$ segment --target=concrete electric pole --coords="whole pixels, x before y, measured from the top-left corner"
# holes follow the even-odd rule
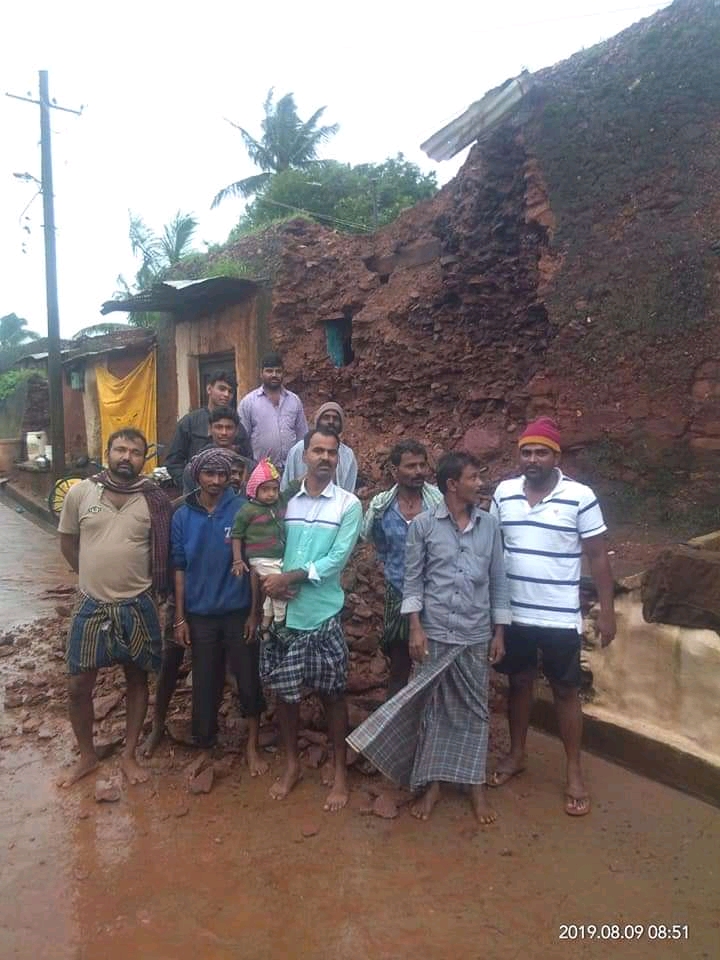
[[[55,480],[65,473],[65,436],[63,390],[63,378],[59,326],[59,311],[57,287],[57,275],[51,143],[50,110],[55,109],[80,115],[82,111],[60,106],[50,101],[48,71],[39,71],[39,100],[7,93],[7,96],[40,106],[41,149],[41,189],[43,205],[48,345],[48,378],[50,422],[52,449],[52,473]]]

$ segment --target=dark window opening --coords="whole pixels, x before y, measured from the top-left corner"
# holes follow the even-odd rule
[[[339,367],[346,366],[354,360],[354,352],[352,346],[352,318],[349,314],[341,318],[337,318],[325,321],[325,329],[328,355],[334,366]]]

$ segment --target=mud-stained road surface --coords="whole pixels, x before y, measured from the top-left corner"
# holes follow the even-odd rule
[[[300,957],[316,960],[400,960],[608,958],[717,958],[720,939],[719,810],[591,756],[586,763],[595,806],[588,818],[572,819],[562,813],[561,749],[552,738],[533,733],[528,771],[491,795],[500,821],[485,830],[475,826],[466,797],[449,790],[427,824],[416,823],[403,805],[394,820],[368,814],[379,781],[353,770],[350,808],[337,815],[323,814],[320,771],[309,768],[295,793],[285,802],[271,802],[266,790],[282,759],[270,751],[271,775],[254,781],[236,751],[219,758],[212,792],[196,796],[188,793],[186,768],[195,754],[177,743],[165,742],[149,764],[149,783],[123,789],[116,803],[96,802],[96,780],[119,779],[116,756],[104,762],[99,772],[65,792],[53,784],[73,752],[66,720],[45,703],[45,725],[38,727],[33,707],[7,708],[0,716],[0,960],[283,960]],[[0,506],[2,573],[0,609],[6,628],[18,611],[13,568],[43,615],[43,590],[68,580],[63,564],[55,562],[56,538]],[[563,924],[645,928],[634,942],[560,940]],[[47,650],[39,651],[37,670],[30,668],[33,643],[12,656],[0,658],[0,690],[6,678],[43,671]],[[671,942],[649,938],[673,924],[687,925],[689,938]]]
[[[0,494],[0,624],[3,629],[16,623],[25,622],[52,612],[57,601],[47,597],[46,590],[58,584],[73,584],[76,579],[60,555],[58,537],[46,525],[35,522],[30,514],[15,506],[12,500]]]

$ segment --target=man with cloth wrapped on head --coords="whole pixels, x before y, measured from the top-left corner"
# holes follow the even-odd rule
[[[525,746],[540,652],[544,675],[550,683],[567,760],[564,811],[571,816],[583,816],[590,812],[590,799],[580,768],[582,713],[579,692],[581,678],[580,659],[582,621],[579,592],[582,556],[586,555],[600,602],[598,628],[603,648],[614,638],[613,580],[605,542],[606,525],[596,496],[590,488],[569,478],[560,471],[561,446],[558,427],[550,418],[542,417],[527,426],[519,440],[519,463],[522,475],[498,484],[489,511],[499,521],[503,535],[505,563],[510,589],[512,624],[505,632],[506,654],[495,669],[510,676],[508,710],[511,750],[488,779],[489,786],[499,787],[526,768]]]
[[[345,423],[345,415],[341,406],[332,400],[322,404],[316,412],[315,427],[328,427],[336,432],[340,440],[335,480],[338,487],[354,493],[357,481],[358,467],[354,452],[341,438]],[[307,468],[303,459],[304,449],[302,438],[290,449],[282,476],[281,491],[287,490],[293,481],[298,481],[305,475]]]
[[[192,647],[192,736],[197,746],[210,747],[215,743],[218,728],[217,717],[224,684],[225,656],[237,683],[241,709],[248,722],[247,764],[253,777],[267,771],[267,764],[260,759],[257,740],[260,715],[264,707],[259,677],[259,652],[254,635],[248,628],[251,598],[248,574],[233,576],[230,533],[235,515],[244,502],[229,485],[234,454],[230,450],[214,447],[200,451],[190,462],[192,477],[198,491],[189,495],[172,518],[171,547],[175,586],[175,608],[174,635],[176,644]]]

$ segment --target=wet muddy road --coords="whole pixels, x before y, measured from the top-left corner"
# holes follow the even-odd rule
[[[452,792],[442,800],[430,822],[419,825],[404,808],[394,821],[363,815],[374,780],[353,772],[351,808],[337,815],[323,814],[319,771],[311,770],[287,802],[272,802],[267,796],[269,777],[252,781],[238,755],[209,795],[189,796],[184,770],[191,753],[166,742],[151,763],[150,783],[124,789],[118,803],[96,803],[94,775],[67,792],[54,787],[55,776],[72,755],[69,731],[58,718],[55,738],[43,742],[35,734],[7,733],[0,742],[0,959],[5,960],[282,960],[301,956],[321,960],[450,960],[457,957],[487,960],[579,958],[717,958],[720,940],[719,893],[720,818],[718,810],[593,757],[586,760],[595,805],[590,817],[574,820],[562,814],[561,751],[554,739],[534,733],[528,771],[491,796],[501,816],[497,825],[480,831],[474,825],[466,798]],[[46,533],[20,518],[27,527],[2,527],[3,570],[47,550]],[[635,942],[560,940],[563,924],[645,926]],[[690,939],[671,942],[649,938],[671,924],[687,924]],[[6,626],[18,602],[3,573],[0,607]],[[102,765],[99,778],[117,775],[116,758]],[[65,577],[60,564],[43,585],[52,586]]]
[[[58,762],[35,746],[4,749],[0,755],[2,883],[0,902],[0,956],[5,960],[124,960],[130,956],[158,960],[280,960],[291,956],[335,960],[469,957],[474,958],[643,957],[716,957],[720,933],[717,905],[720,826],[717,810],[590,757],[588,764],[596,800],[591,816],[573,822],[562,813],[558,785],[559,749],[551,739],[536,734],[529,771],[495,797],[501,820],[495,828],[476,830],[464,797],[448,796],[427,824],[417,824],[404,810],[394,822],[361,815],[364,777],[355,776],[352,808],[334,817],[320,811],[324,794],[317,771],[309,771],[293,797],[283,804],[267,800],[267,782],[252,780],[240,764],[206,796],[190,797],[181,774],[157,772],[149,784],[127,789],[119,803],[101,805],[94,801],[94,777],[65,795],[51,785]],[[633,943],[598,943],[559,941],[561,924],[688,924],[690,940],[663,944],[644,937]]]
[[[45,525],[38,523],[26,512],[17,512],[14,502],[5,496],[0,494],[0,614],[3,628],[51,613],[57,601],[43,596],[45,590],[61,583],[74,583],[76,579],[60,554],[58,536]]]

